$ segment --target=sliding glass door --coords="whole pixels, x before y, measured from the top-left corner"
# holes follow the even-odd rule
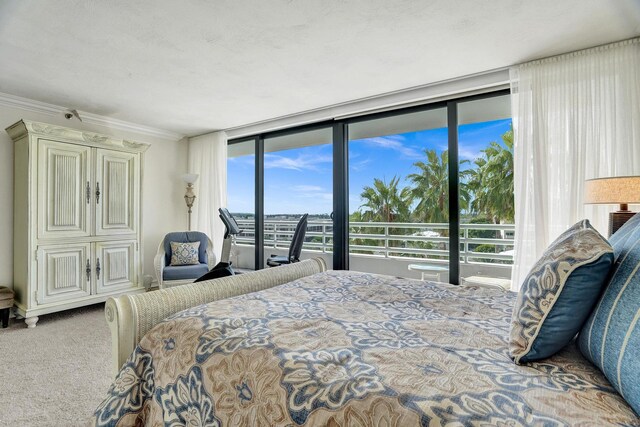
[[[496,284],[508,287],[513,263],[514,204],[513,157],[513,136],[509,95],[504,95],[458,103],[458,140],[460,163],[460,274],[461,282],[466,281],[483,284]]]
[[[254,246],[254,267],[263,269],[269,256],[287,256],[296,223],[302,214],[309,213],[309,224],[301,258],[322,256],[330,267],[460,283],[460,279],[479,283],[509,277],[513,242],[513,169],[509,96],[507,90],[390,111],[334,120],[256,135],[229,142],[229,198],[231,211],[239,213],[248,230],[238,245]],[[232,179],[255,182],[254,211],[242,205],[252,200],[246,191],[231,183]],[[253,161],[254,172],[242,171],[240,165],[251,167]],[[247,142],[245,147],[232,145]]]
[[[238,269],[254,270],[255,266],[255,170],[256,163],[255,148],[255,140],[251,140],[229,144],[227,153],[228,157],[227,166],[227,207],[237,221],[242,232],[234,239],[230,257],[234,267]]]
[[[448,281],[449,263],[449,187],[447,110],[442,108],[355,122],[349,125],[349,269],[419,278],[424,276],[437,280]]]
[[[304,241],[302,258],[320,256],[324,258],[330,268],[332,267],[333,241],[333,225],[332,221],[333,199],[333,149],[331,128],[320,129],[264,138],[264,248],[265,266],[270,256],[287,256],[297,222],[303,214],[308,214],[308,225]]]

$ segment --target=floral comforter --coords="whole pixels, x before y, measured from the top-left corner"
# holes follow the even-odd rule
[[[509,359],[507,342],[514,295],[497,290],[446,285],[365,273],[328,271],[267,290],[195,307],[177,314],[155,327],[144,337],[119,374],[92,420],[95,425],[200,426],[381,426],[502,425],[507,426],[640,425],[637,417],[596,368],[581,357],[573,344],[549,360],[519,367]]]

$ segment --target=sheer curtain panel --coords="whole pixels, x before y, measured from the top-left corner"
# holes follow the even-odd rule
[[[584,187],[586,179],[602,177],[640,174],[640,38],[620,42],[515,66],[510,70],[514,132],[515,248],[512,289],[518,290],[527,273],[548,245],[561,233],[581,218],[588,218],[603,235],[607,236],[607,215],[615,206],[584,205]]]
[[[226,207],[227,199],[227,138],[225,132],[215,132],[197,137],[189,138],[188,157],[189,173],[199,174],[199,178],[195,185],[195,190],[197,197],[193,207],[192,222],[192,229],[206,233],[212,240],[217,259],[220,260],[222,243],[225,229],[223,224],[219,217],[218,208]]]

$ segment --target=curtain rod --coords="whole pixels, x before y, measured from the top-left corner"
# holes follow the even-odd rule
[[[640,43],[640,37],[634,37],[634,38],[622,40],[617,42],[609,43],[574,51],[551,56],[530,61],[515,65],[515,67],[522,68],[558,61],[570,58],[618,48]]]

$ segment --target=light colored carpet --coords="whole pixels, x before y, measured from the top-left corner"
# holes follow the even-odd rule
[[[92,413],[105,396],[111,381],[110,357],[111,353],[110,334],[104,315],[104,303],[82,308],[41,316],[36,329],[27,329],[23,320],[12,319],[8,329],[0,329],[0,426],[67,426],[86,425]]]

